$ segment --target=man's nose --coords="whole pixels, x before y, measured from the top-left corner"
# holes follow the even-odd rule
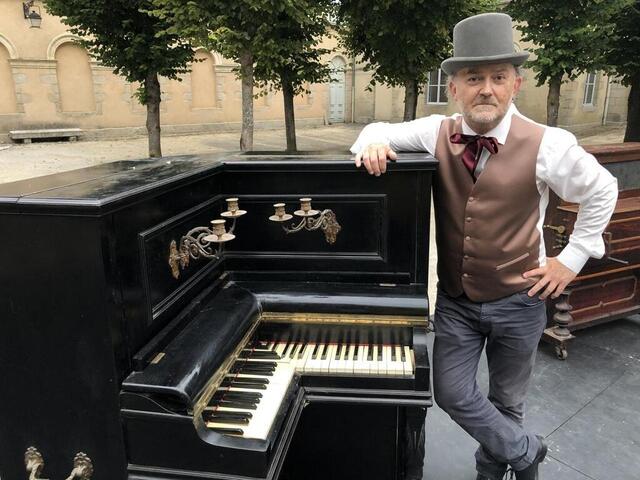
[[[492,94],[492,90],[491,79],[487,79],[482,82],[480,91],[480,95],[487,96],[491,96]]]

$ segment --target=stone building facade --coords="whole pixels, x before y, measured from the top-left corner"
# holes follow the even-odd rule
[[[0,0],[0,141],[8,141],[8,131],[17,129],[74,127],[83,129],[85,138],[118,138],[145,133],[146,110],[134,97],[137,87],[90,57],[58,18],[47,14],[40,0],[35,0],[32,6],[42,17],[41,25],[34,29],[23,13],[23,2],[19,0]],[[190,133],[239,129],[241,118],[241,87],[233,71],[234,63],[216,53],[201,49],[196,51],[197,62],[178,82],[161,78],[161,119],[163,134]],[[344,122],[397,121],[402,118],[404,89],[378,85],[368,90],[370,75],[362,65],[339,53],[333,53],[324,58],[333,68],[333,83],[310,85],[311,94],[295,98],[296,118],[298,126]],[[562,90],[559,124],[574,130],[609,123],[626,122],[626,101],[628,90],[612,82],[604,75],[597,73],[563,85]],[[540,122],[546,119],[546,87],[536,87],[532,72],[524,70],[525,85],[516,102],[523,113]],[[418,115],[455,112],[455,105],[446,99],[445,88],[440,88],[441,96],[433,95],[446,80],[433,71],[431,83],[418,101]],[[283,105],[281,93],[269,93],[255,100],[255,120],[258,128],[281,126],[283,122]],[[328,48],[336,48],[335,38],[326,38],[322,45]],[[590,92],[589,103],[584,101],[586,91]]]

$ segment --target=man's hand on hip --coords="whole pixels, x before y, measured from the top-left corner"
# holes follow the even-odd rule
[[[528,271],[523,274],[523,278],[540,277],[536,284],[529,290],[528,294],[531,298],[544,288],[544,290],[540,296],[543,301],[551,294],[551,298],[556,298],[562,293],[566,287],[577,275],[577,274],[553,257],[547,257],[547,262],[544,266]]]
[[[374,174],[378,176],[382,173],[386,173],[386,166],[387,158],[391,160],[397,160],[397,155],[387,144],[370,144],[355,156],[355,163],[356,167],[360,167],[363,163],[369,174]]]

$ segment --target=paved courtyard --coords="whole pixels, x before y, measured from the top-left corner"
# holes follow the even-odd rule
[[[9,182],[118,160],[146,158],[147,154],[147,137],[130,139],[118,140],[66,142],[53,142],[33,143],[28,145],[16,144],[0,144],[0,183]],[[234,132],[181,136],[164,136],[162,142],[163,156],[203,153],[216,153],[226,151],[236,151],[239,147],[239,133]],[[357,124],[341,124],[337,125],[298,129],[297,133],[298,149],[303,150],[346,150],[354,141],[363,125]],[[274,130],[255,130],[254,150],[283,150],[285,146],[285,137],[283,128]],[[603,127],[580,137],[582,144],[613,143],[622,141],[624,130],[620,127]]]

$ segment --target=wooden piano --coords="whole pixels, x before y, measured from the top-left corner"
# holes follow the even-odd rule
[[[548,327],[545,331],[543,338],[555,345],[557,357],[566,360],[568,353],[566,343],[573,338],[574,331],[631,315],[640,312],[640,143],[613,144],[585,147],[618,179],[619,198],[611,220],[603,235],[606,253],[602,259],[590,259],[578,276],[566,289],[567,293],[556,300],[548,300]],[[577,217],[578,206],[560,200],[555,194],[551,193],[545,221],[545,245],[549,256],[554,256],[568,241]]]
[[[431,178],[437,163],[430,155],[406,154],[379,179],[355,168],[348,154],[304,156],[195,156],[120,162],[0,185],[0,377],[4,386],[0,399],[0,479],[30,478],[115,480],[222,479],[399,479],[421,475],[426,411],[432,405],[426,337],[428,325],[427,272]],[[286,212],[274,213],[273,203],[286,202]]]

